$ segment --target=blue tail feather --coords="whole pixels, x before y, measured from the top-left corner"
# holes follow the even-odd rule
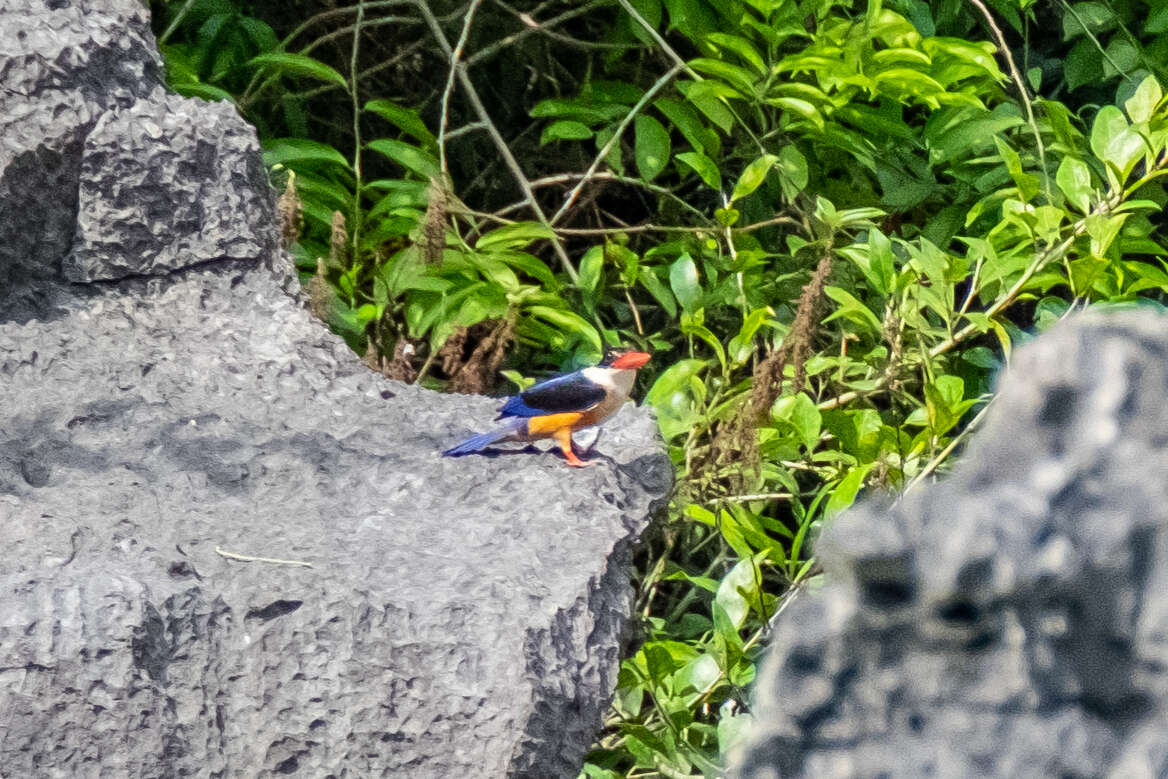
[[[444,451],[441,455],[454,457],[479,452],[492,444],[502,441],[519,431],[520,425],[525,424],[527,420],[521,419],[509,420],[507,424],[502,425],[494,430],[470,437],[459,444]]]

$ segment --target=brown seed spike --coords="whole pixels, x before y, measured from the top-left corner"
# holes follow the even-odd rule
[[[348,254],[347,250],[348,240],[345,217],[339,210],[332,213],[329,260],[334,266],[347,267]]]
[[[423,223],[423,240],[422,251],[425,262],[429,265],[436,265],[441,263],[443,250],[445,249],[448,206],[448,200],[445,188],[438,178],[432,178],[427,191],[428,197],[428,204]]]
[[[277,202],[277,221],[280,228],[281,246],[287,249],[299,239],[303,228],[303,208],[297,193],[294,172],[290,170],[284,190]]]

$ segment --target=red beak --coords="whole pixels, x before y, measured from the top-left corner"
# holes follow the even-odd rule
[[[613,360],[610,367],[616,369],[625,370],[629,369],[634,370],[641,368],[651,359],[651,355],[647,353],[634,351],[630,351],[621,355]]]

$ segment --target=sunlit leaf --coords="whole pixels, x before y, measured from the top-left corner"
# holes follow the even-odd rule
[[[635,118],[635,157],[638,170],[645,181],[651,181],[665,168],[669,160],[671,148],[669,135],[665,128],[654,118],[641,114]]]

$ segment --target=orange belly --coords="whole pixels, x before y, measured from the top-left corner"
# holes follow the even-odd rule
[[[569,412],[528,418],[527,427],[528,435],[532,437],[548,437],[565,428],[574,429],[587,414],[579,412]]]

